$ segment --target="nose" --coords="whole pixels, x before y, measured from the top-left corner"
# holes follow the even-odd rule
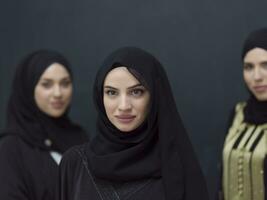
[[[131,109],[132,107],[132,106],[130,98],[127,97],[127,95],[122,95],[120,98],[118,108],[120,111],[126,111]]]
[[[59,85],[55,85],[53,91],[54,98],[55,97],[61,97],[62,96],[62,92],[60,86]]]
[[[261,81],[262,79],[262,73],[260,68],[258,67],[257,67],[254,69],[253,78],[255,81]]]

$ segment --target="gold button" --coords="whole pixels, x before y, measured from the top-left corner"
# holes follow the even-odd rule
[[[262,170],[260,170],[260,174],[264,174],[264,171]]]

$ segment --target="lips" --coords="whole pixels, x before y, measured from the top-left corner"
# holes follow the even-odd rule
[[[125,124],[130,123],[135,119],[136,116],[132,115],[131,115],[119,115],[115,116],[120,123],[127,123]]]
[[[64,102],[62,101],[58,101],[54,102],[51,102],[51,106],[55,109],[60,109],[64,106]]]
[[[261,86],[254,86],[253,89],[255,92],[260,93],[267,91],[267,85],[263,85]]]

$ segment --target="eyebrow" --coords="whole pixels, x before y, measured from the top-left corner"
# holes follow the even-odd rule
[[[46,77],[40,79],[43,81],[52,81],[55,79],[48,78],[44,78]],[[60,79],[61,80],[71,80],[71,77],[67,76]]]
[[[141,86],[144,87],[142,84],[138,83],[138,84],[128,87],[127,89],[133,89],[133,88]],[[107,88],[117,90],[117,88],[110,86],[104,86],[104,88]]]

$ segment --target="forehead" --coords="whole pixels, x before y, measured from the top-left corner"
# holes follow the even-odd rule
[[[253,62],[253,63],[260,62],[266,62],[267,60],[267,51],[265,49],[259,48],[255,48],[251,50],[247,52],[247,53],[244,58],[244,62],[248,63]]]
[[[46,68],[46,69],[41,76],[40,79],[56,79],[54,80],[65,78],[70,76],[70,75],[66,68],[61,64],[57,63],[54,63],[52,64]]]
[[[113,69],[109,72],[105,78],[104,82],[104,86],[108,86],[119,87],[130,87],[137,84],[140,84],[140,82],[130,73],[126,67],[122,66],[123,67],[118,67]]]

